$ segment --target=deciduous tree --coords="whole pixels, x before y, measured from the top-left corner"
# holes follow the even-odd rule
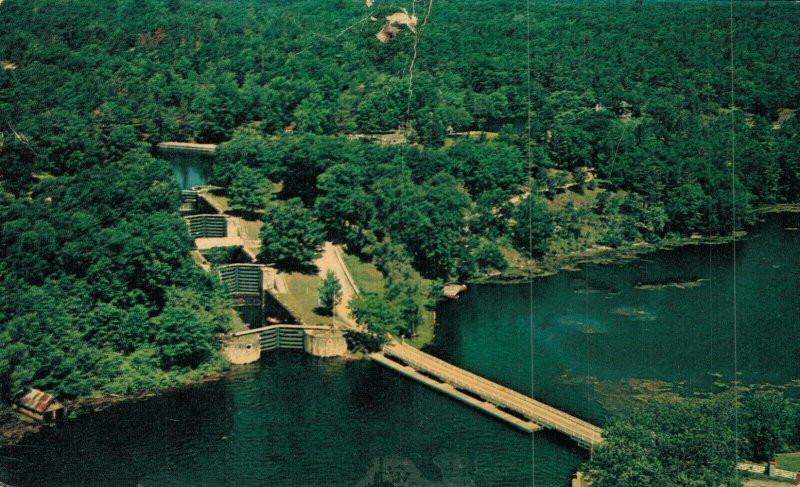
[[[265,262],[272,263],[282,269],[297,269],[309,265],[320,256],[324,238],[324,228],[316,219],[310,210],[306,209],[300,199],[293,198],[286,201],[271,205],[264,214],[264,226],[260,233],[262,248],[259,258]]]

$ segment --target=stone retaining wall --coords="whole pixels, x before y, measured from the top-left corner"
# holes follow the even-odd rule
[[[347,343],[342,332],[338,331],[316,330],[305,330],[304,348],[306,352],[312,355],[320,357],[331,357],[345,355],[347,352]]]
[[[221,351],[227,360],[236,365],[246,364],[258,361],[261,355],[260,339],[258,335],[247,335],[234,338],[226,338],[221,340]]]

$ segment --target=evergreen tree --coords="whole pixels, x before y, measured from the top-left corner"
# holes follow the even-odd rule
[[[319,286],[319,294],[320,304],[326,315],[333,316],[336,304],[342,299],[342,289],[341,284],[333,272],[329,270]]]
[[[530,257],[540,256],[546,252],[548,247],[548,241],[552,235],[554,227],[552,217],[547,207],[533,195],[518,204],[514,210],[514,217],[515,223],[512,230],[514,246],[520,251]]]

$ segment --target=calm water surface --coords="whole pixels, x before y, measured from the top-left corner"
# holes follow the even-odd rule
[[[171,151],[165,151],[160,154],[160,157],[167,160],[171,163],[172,168],[181,190],[188,190],[195,186],[200,186],[208,184],[213,175],[213,156],[206,155],[201,153],[196,154]]]
[[[0,449],[0,480],[15,486],[217,486],[342,486],[365,485],[371,470],[401,470],[437,486],[450,479],[454,485],[499,486],[563,486],[588,454],[557,434],[542,431],[533,438],[368,362],[317,359],[289,351],[268,354],[260,363],[242,367],[221,381],[203,384],[139,402],[121,405],[28,438],[21,446]],[[627,264],[592,266],[514,286],[473,286],[464,297],[441,307],[433,353],[583,417],[603,423],[609,416],[606,406],[627,401],[619,385],[660,380],[686,393],[713,390],[715,380],[731,380],[738,370],[742,381],[783,384],[800,378],[800,311],[796,299],[800,284],[800,233],[783,229],[800,227],[799,214],[772,216],[755,237],[733,245],[699,246],[651,254]],[[636,289],[637,284],[680,284],[656,289]],[[734,299],[733,256],[736,260],[736,290]]]

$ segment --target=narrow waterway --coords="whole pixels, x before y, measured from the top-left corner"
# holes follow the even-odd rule
[[[318,359],[288,351],[268,354],[260,363],[240,368],[226,378],[91,414],[26,439],[21,445],[0,449],[0,481],[16,486],[262,486],[325,486],[390,485],[367,482],[371,471],[384,470],[427,480],[417,485],[437,485],[512,486],[567,486],[570,475],[588,454],[557,433],[539,432],[533,438],[369,362]],[[614,412],[631,405],[633,395],[667,388],[686,394],[714,389],[738,375],[743,382],[785,384],[800,379],[800,311],[796,299],[800,285],[800,234],[799,214],[772,215],[753,237],[733,245],[695,246],[654,253],[624,264],[589,266],[525,284],[473,286],[461,299],[442,305],[432,353],[580,416],[602,423]]]

